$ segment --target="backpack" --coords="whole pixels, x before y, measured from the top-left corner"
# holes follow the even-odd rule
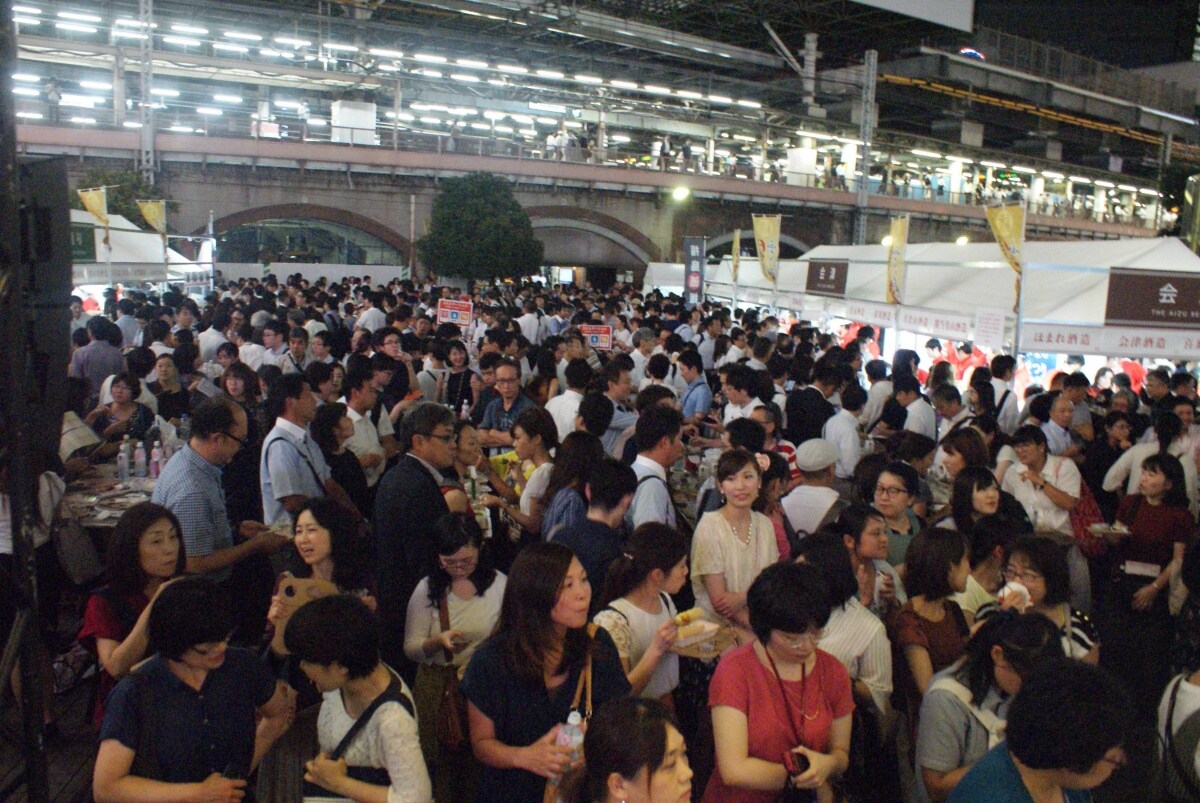
[[[927,690],[926,694],[935,690],[941,690],[951,693],[988,732],[988,746],[989,750],[1004,741],[1005,722],[992,712],[978,707],[974,702],[970,690],[954,677],[944,676],[933,681]]]

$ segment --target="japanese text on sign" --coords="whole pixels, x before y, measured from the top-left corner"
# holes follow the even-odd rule
[[[473,314],[473,302],[448,299],[442,299],[438,301],[437,316],[437,324],[448,323],[453,323],[465,329],[471,325]]]
[[[597,350],[611,350],[612,346],[612,327],[607,325],[582,325],[578,327],[581,335],[585,338],[586,344]]]

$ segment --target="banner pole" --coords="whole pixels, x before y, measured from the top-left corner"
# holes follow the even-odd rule
[[[1018,281],[1016,305],[1016,316],[1014,330],[1013,355],[1018,357],[1022,352],[1020,345],[1021,339],[1023,313],[1024,281],[1027,264],[1023,263],[1021,272],[1018,276]],[[1022,214],[1021,242],[1023,247],[1025,239],[1025,228],[1027,215]]]

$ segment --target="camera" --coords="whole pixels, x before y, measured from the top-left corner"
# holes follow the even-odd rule
[[[804,773],[810,768],[810,760],[805,754],[793,752],[792,750],[784,751],[783,758],[783,763],[790,777],[794,777]]]

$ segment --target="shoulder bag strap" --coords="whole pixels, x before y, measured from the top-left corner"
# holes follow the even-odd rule
[[[943,690],[954,696],[985,729],[988,733],[989,737],[988,741],[989,749],[1004,740],[1005,722],[992,712],[981,708],[974,703],[970,690],[955,678],[947,676],[939,678],[928,687],[927,692],[935,690]]]
[[[415,715],[412,703],[404,693],[402,683],[389,668],[389,673],[391,680],[386,690],[375,698],[357,719],[339,742],[329,757],[334,760],[341,758],[357,736],[370,720],[379,707],[385,703],[393,701],[400,703],[410,715]]]
[[[304,452],[295,444],[285,437],[278,437],[266,443],[264,454],[264,460],[269,468],[269,451],[271,446],[281,441],[290,444],[310,470],[318,487],[323,489],[325,486],[312,463]]]
[[[451,590],[447,589],[446,593],[442,596],[439,602],[439,615],[441,632],[445,633],[451,629],[450,624],[448,608],[448,596]],[[448,662],[452,664],[454,655],[449,649],[443,648]]]
[[[1165,733],[1166,751],[1171,756],[1171,763],[1176,777],[1194,799],[1200,799],[1200,790],[1193,782],[1177,750],[1174,735],[1174,711],[1181,684],[1186,681],[1186,676],[1181,675],[1177,680],[1171,694],[1167,712]]]
[[[582,700],[584,704],[583,715],[584,721],[589,720],[592,714],[592,651],[598,626],[590,622],[587,626],[588,641],[588,649],[584,667],[580,674],[571,705],[571,710],[578,709]]]

